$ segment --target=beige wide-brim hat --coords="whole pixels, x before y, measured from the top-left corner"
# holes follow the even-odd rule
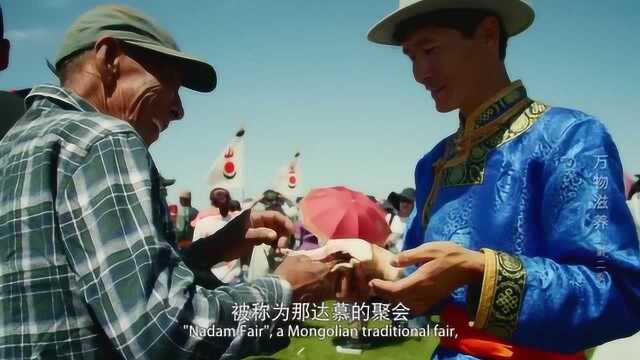
[[[524,31],[533,23],[534,17],[534,11],[530,4],[525,0],[399,0],[399,8],[381,20],[370,29],[368,33],[368,39],[373,42],[381,44],[392,45],[401,45],[394,37],[394,34],[398,25],[405,21],[417,16],[441,10],[464,9],[473,9],[482,10],[494,13],[501,19],[507,35],[510,37],[518,34]]]

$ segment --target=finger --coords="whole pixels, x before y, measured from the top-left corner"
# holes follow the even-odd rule
[[[341,301],[347,299],[347,298],[349,291],[349,286],[351,282],[351,279],[350,279],[352,275],[349,273],[342,273],[338,275],[336,286],[336,299]]]
[[[294,226],[290,219],[283,215],[275,211],[264,211],[252,213],[251,222],[251,227],[265,227],[270,228],[277,232],[279,236],[288,236],[294,233]]]
[[[312,260],[313,265],[314,264],[318,264],[318,268],[321,268],[321,271],[325,274],[329,273],[333,267],[336,263],[337,262],[325,262]]]
[[[265,211],[257,214],[258,218],[256,219],[259,224],[258,226],[263,227],[267,227],[272,229],[280,233],[283,231],[280,223],[278,220],[279,216],[283,216],[275,211]]]
[[[271,225],[270,227],[277,231],[279,236],[287,237],[291,235],[295,232],[294,226],[292,221],[286,216],[277,212],[273,211],[269,218],[267,218],[268,222],[267,225]]]
[[[346,300],[353,301],[366,301],[369,297],[371,292],[367,282],[366,275],[361,266],[355,266],[353,269],[345,274],[346,278],[342,284],[341,293],[341,297]]]
[[[369,286],[371,287],[375,294],[389,300],[401,300],[400,298],[406,293],[415,291],[414,286],[417,286],[422,279],[421,274],[415,272],[409,276],[396,281],[389,281],[378,279],[374,279],[369,282]]]
[[[340,262],[337,260],[324,261],[320,260],[313,260],[319,262],[320,262],[326,265],[329,269],[333,269],[334,266]]]
[[[313,260],[307,256],[303,254],[296,254],[293,256],[291,256],[295,259],[300,262],[304,261],[306,262],[310,262]]]
[[[263,219],[264,216],[266,211],[260,211],[252,210],[251,214],[250,215],[250,227],[263,227],[264,220]]]
[[[258,228],[253,228],[249,229],[245,235],[246,239],[250,240],[253,244],[258,245],[264,243],[271,244],[275,242],[277,238],[277,233],[273,230],[268,228],[260,227]]]
[[[356,266],[353,273],[353,276],[356,282],[356,284],[366,284],[367,276],[366,272],[362,266]]]
[[[353,274],[353,280],[354,282],[352,286],[357,294],[357,299],[363,301],[367,300],[371,294],[370,288],[367,283],[367,275],[365,271],[361,266],[357,266]]]
[[[276,245],[277,245],[278,248],[288,248],[289,243],[288,238],[288,237],[283,236],[279,238]]]
[[[297,255],[304,255],[309,257],[314,260],[321,260],[328,256],[327,249],[328,248],[325,246],[310,250],[302,250],[294,251],[293,253]]]
[[[251,227],[265,227],[266,224],[272,222],[271,218],[272,219],[275,215],[275,211],[253,211],[251,214]]]
[[[302,270],[305,271],[323,273],[328,273],[333,265],[335,263],[327,263],[315,260],[305,255],[295,255],[294,258],[303,266]]]
[[[336,278],[335,275],[330,273],[330,267],[323,263],[313,261],[308,264],[301,264],[302,268],[298,271],[306,272],[309,276],[309,281],[316,283],[317,288],[323,288],[322,293],[330,294],[333,298],[335,295],[334,291],[335,289],[335,282]]]
[[[327,273],[319,280],[321,288],[323,289],[321,297],[321,300],[331,299],[335,299],[337,294],[336,293],[336,284],[339,280],[337,275],[339,274]]]
[[[404,267],[415,264],[419,264],[431,261],[432,260],[442,253],[442,248],[443,243],[449,243],[447,242],[438,241],[436,242],[431,242],[410,250],[404,251],[398,254],[392,262],[392,265],[396,267]]]
[[[395,293],[396,289],[394,284],[392,282],[376,279],[374,279],[369,282],[369,286],[374,295],[389,301],[393,301],[396,297]]]

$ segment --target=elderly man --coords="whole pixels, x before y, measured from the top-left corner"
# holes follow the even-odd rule
[[[440,142],[418,162],[415,172],[417,214],[408,226],[405,249],[395,261],[395,266],[419,265],[413,274],[396,282],[373,280],[370,284],[378,295],[409,306],[415,314],[435,310],[434,305],[442,304],[440,320],[456,329],[457,337],[442,337],[435,359],[583,359],[584,350],[616,338],[628,336],[640,329],[640,259],[637,236],[624,196],[621,166],[617,148],[601,121],[579,111],[550,106],[529,98],[523,83],[510,81],[505,64],[507,39],[527,29],[533,23],[534,11],[525,0],[400,0],[400,8],[374,26],[367,35],[372,42],[400,46],[412,63],[414,79],[426,88],[440,113],[459,110],[460,125],[458,131]]]
[[[330,295],[334,286],[328,281],[319,281],[328,274],[329,266],[303,257],[289,257],[276,271],[275,276],[260,278],[251,284],[211,289],[196,285],[193,273],[177,252],[167,206],[159,191],[161,178],[147,149],[174,120],[182,119],[183,111],[178,92],[180,86],[206,92],[214,89],[217,80],[213,67],[180,51],[171,37],[145,16],[124,7],[102,6],[85,13],[69,29],[54,65],[62,86],[36,86],[27,98],[28,111],[0,142],[0,357],[4,359],[45,358],[70,359],[132,359],[236,358],[270,349],[272,331],[281,324],[268,315],[264,321],[234,312],[235,305],[267,305],[272,316],[275,306],[303,298],[313,301]],[[248,253],[256,243],[274,242],[290,233],[293,225],[281,215],[267,212],[244,215],[246,235],[228,242],[219,252],[204,254],[211,264]],[[251,337],[248,328],[264,329]]]

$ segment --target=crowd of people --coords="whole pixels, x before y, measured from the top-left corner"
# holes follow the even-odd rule
[[[295,210],[301,199],[287,199],[271,189],[245,209],[225,188],[211,188],[209,209],[195,210],[189,191],[180,193],[179,205],[168,206],[165,189],[172,182],[162,177],[148,149],[172,121],[185,116],[178,90],[182,87],[209,93],[217,86],[217,72],[210,64],[180,49],[170,34],[144,14],[124,6],[103,5],[84,13],[68,29],[51,66],[60,83],[36,85],[28,91],[2,92],[0,160],[0,359],[237,358],[275,351],[287,345],[288,338],[274,335],[287,323],[274,317],[235,318],[231,315],[236,305],[271,307],[336,299],[351,301],[371,297],[406,306],[413,315],[439,314],[442,325],[456,329],[456,337],[441,337],[434,359],[544,359],[585,359],[585,350],[636,333],[640,328],[640,250],[633,216],[638,214],[638,195],[624,193],[621,163],[616,146],[603,124],[591,115],[531,100],[522,81],[511,81],[505,63],[507,41],[526,30],[534,21],[534,8],[525,0],[408,0],[370,29],[369,41],[400,47],[412,63],[413,78],[430,93],[439,112],[459,111],[459,129],[433,147],[415,166],[415,187],[392,193],[379,204],[391,233],[383,245],[366,245],[367,255],[384,253],[383,246],[396,256],[369,262],[368,273],[356,266],[332,272],[341,259],[294,255],[281,249],[310,250],[327,246],[312,230],[299,225]],[[249,327],[267,329],[258,335],[209,336],[207,332],[189,332],[190,326],[204,329]],[[0,32],[0,70],[8,65],[9,43]],[[402,277],[385,277],[389,269],[404,272]],[[362,241],[348,242],[362,250]]]
[[[243,210],[240,200],[232,199],[230,191],[217,186],[210,191],[209,199],[211,207],[201,210],[194,208],[191,203],[191,191],[180,191],[178,204],[168,204],[172,222],[175,227],[178,248],[186,248],[193,242],[211,235],[222,228]],[[259,200],[246,199],[242,201],[246,209],[262,211],[275,211],[289,218],[294,225],[295,230],[283,247],[294,250],[312,250],[324,244],[301,223],[299,204],[304,197],[297,197],[294,201],[272,189],[267,189]],[[251,255],[217,264],[212,269],[215,276],[229,284],[252,281],[262,276],[272,273],[282,261],[280,248],[265,244],[255,246]],[[368,197],[387,214],[385,218],[390,231],[384,247],[395,254],[402,252],[404,235],[407,224],[414,207],[415,189],[406,188],[400,192],[390,192],[386,199],[379,201],[372,195]]]

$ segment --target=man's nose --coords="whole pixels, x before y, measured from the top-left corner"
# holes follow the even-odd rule
[[[417,82],[426,86],[429,82],[432,76],[431,71],[431,67],[426,60],[416,60],[413,64],[413,70],[414,78]]]
[[[183,118],[184,116],[184,110],[181,101],[180,96],[177,94],[175,98],[176,99],[172,105],[170,109],[170,112],[171,120],[179,120]]]

